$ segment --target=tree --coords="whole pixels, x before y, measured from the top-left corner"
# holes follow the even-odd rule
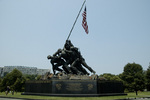
[[[1,77],[0,76],[0,85],[2,81]]]
[[[99,76],[102,77],[103,77],[108,80],[115,81],[123,81],[116,75],[114,75],[109,73],[105,73]]]
[[[36,80],[36,77],[39,75],[25,75],[23,76],[27,79],[25,80]]]
[[[11,89],[18,91],[23,91],[21,90],[24,85],[25,81],[25,79],[24,79],[22,74],[19,70],[15,69],[13,71],[9,73],[4,77],[2,83],[1,84],[2,88],[1,86],[3,92],[4,90],[5,92],[6,87],[9,86],[10,86]]]
[[[136,95],[137,95],[137,91],[139,90],[143,91],[143,90],[145,86],[145,80],[142,66],[138,64],[134,63],[130,64],[132,63],[127,63],[129,64],[125,65],[124,70],[124,72],[120,75],[122,80],[123,80],[125,88],[129,91],[136,91]]]
[[[2,80],[0,76],[0,92],[1,90],[2,84]]]
[[[150,90],[150,66],[149,66],[146,72],[146,87],[149,92]]]
[[[18,78],[17,79],[13,85],[13,87],[12,88],[17,91],[21,91],[25,89],[24,88],[25,78],[24,77],[20,78],[22,79]]]
[[[38,75],[36,79],[36,80],[40,80],[42,76],[40,75]]]

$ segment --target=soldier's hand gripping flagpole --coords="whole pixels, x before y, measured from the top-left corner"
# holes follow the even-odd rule
[[[67,40],[68,40],[70,36],[75,25],[79,16],[84,5],[86,1],[87,0],[84,0],[84,1],[78,14],[73,25],[67,38]]]

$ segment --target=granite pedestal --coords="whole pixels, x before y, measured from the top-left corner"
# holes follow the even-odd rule
[[[91,97],[96,96],[100,96],[117,95],[125,95],[124,92],[123,86],[122,82],[110,81],[91,80],[59,80],[52,79],[54,80],[40,81],[27,81],[25,85],[25,92],[21,94],[28,95],[41,95],[58,96],[72,96],[85,97],[89,96]]]

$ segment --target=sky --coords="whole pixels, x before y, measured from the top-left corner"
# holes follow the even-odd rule
[[[71,40],[75,47],[78,47],[87,64],[95,70],[97,74],[109,73],[117,75],[123,72],[124,66],[128,63],[135,63],[140,64],[145,71],[148,68],[150,60],[150,5],[150,0],[87,0],[82,10],[75,26],[69,39]],[[51,69],[52,67],[49,60],[47,58],[48,55],[52,55],[60,48],[62,49],[80,9],[82,4],[83,4],[83,0],[0,0],[0,67],[9,66],[24,66],[35,67],[45,69]],[[87,12],[87,22],[89,30],[89,34],[86,34],[82,26],[82,13],[86,4]]]

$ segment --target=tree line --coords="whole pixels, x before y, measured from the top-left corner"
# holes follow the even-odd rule
[[[23,75],[22,72],[16,69],[15,68],[12,72],[8,73],[2,78],[0,78],[0,90],[1,92],[6,91],[7,87],[9,86],[11,91],[22,92],[24,91],[25,87],[25,82],[29,80],[38,80],[42,77],[39,75]]]
[[[125,65],[124,68],[123,73],[119,74],[120,75],[107,74],[99,75],[102,77],[106,78],[108,80],[114,80],[123,82],[124,88],[126,92],[131,92],[136,91],[136,93],[137,95],[137,91],[144,91],[144,89],[148,89],[146,90],[150,91],[150,66],[148,67],[146,71],[145,72],[140,64],[133,63],[129,63]]]
[[[125,65],[122,73],[118,75],[114,75],[110,73],[105,73],[98,76],[101,77],[102,77],[106,79],[106,80],[113,81],[119,81],[123,82],[124,87],[126,92],[131,92],[136,91],[137,94],[137,91],[143,91],[144,89],[148,89],[146,90],[150,91],[150,66],[148,67],[146,71],[145,72],[140,64],[133,63],[129,63]],[[25,82],[29,80],[38,80],[42,77],[39,75],[23,75],[19,70],[15,69],[13,71],[9,73],[5,76],[2,78],[0,78],[0,92],[5,91],[7,86],[10,86],[10,89],[13,91],[23,92],[25,88]]]

